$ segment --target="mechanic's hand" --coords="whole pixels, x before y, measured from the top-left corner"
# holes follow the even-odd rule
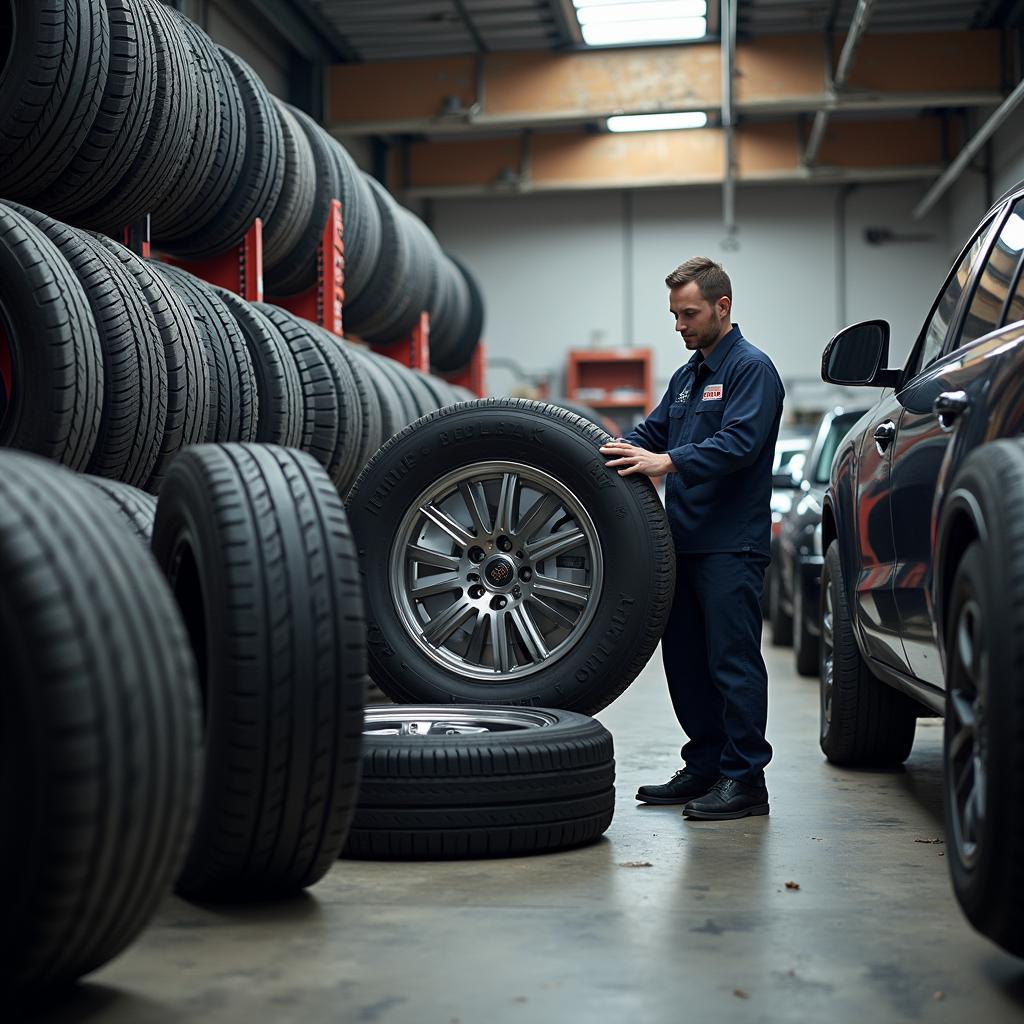
[[[607,463],[609,468],[618,467],[618,475],[623,476],[637,474],[654,477],[676,472],[675,467],[670,457],[666,454],[651,453],[645,449],[632,445],[620,438],[601,446],[600,453],[612,460]]]

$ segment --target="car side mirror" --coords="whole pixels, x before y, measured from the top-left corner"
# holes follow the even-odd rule
[[[890,326],[886,320],[872,320],[856,324],[841,331],[829,342],[823,354],[821,376],[825,382],[846,386],[895,387],[899,377],[899,371],[887,368],[890,333]]]

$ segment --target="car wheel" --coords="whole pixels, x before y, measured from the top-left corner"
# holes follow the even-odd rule
[[[784,611],[781,601],[781,591],[782,587],[780,569],[776,566],[771,573],[768,591],[769,622],[771,627],[771,641],[773,646],[790,646],[793,641],[793,618]]]
[[[827,551],[822,578],[822,592],[820,657],[820,746],[829,761],[837,765],[882,767],[902,764],[909,755],[913,743],[917,714],[915,706],[906,696],[883,683],[872,674],[857,645],[853,618],[847,600],[838,543],[834,540]]]
[[[793,647],[797,673],[802,676],[813,677],[818,674],[820,653],[818,636],[810,631],[807,610],[804,606],[802,586],[798,579],[794,592],[793,603],[794,608],[793,623],[794,630]]]
[[[553,707],[593,714],[625,690],[652,654],[664,628],[674,587],[675,564],[665,511],[647,478],[621,477],[607,468],[597,449],[610,435],[566,410],[521,400],[487,400],[431,414],[388,441],[366,467],[349,494],[348,507],[366,584],[371,677],[398,703],[493,703]]]

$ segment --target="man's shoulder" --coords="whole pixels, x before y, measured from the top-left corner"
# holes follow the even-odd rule
[[[730,354],[732,358],[729,360],[734,370],[747,368],[756,363],[767,367],[778,377],[778,372],[771,358],[747,339],[741,336]]]

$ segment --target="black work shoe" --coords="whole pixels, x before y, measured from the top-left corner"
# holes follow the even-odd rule
[[[728,777],[721,777],[715,782],[706,795],[694,799],[687,803],[683,810],[683,817],[704,820],[730,820],[748,816],[769,814],[768,791],[764,785],[750,785]]]
[[[700,778],[686,769],[681,769],[665,784],[640,786],[636,795],[636,800],[652,804],[685,804],[707,794],[715,780],[708,778]]]

